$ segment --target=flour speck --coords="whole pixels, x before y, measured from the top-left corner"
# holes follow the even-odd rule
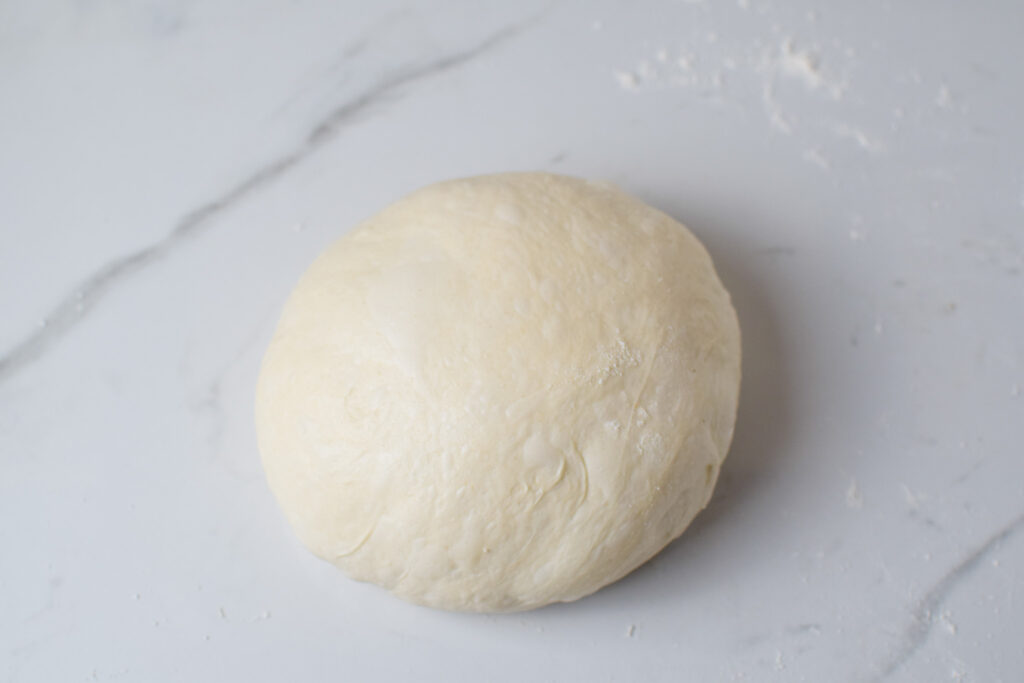
[[[878,140],[870,136],[862,130],[846,123],[838,123],[832,126],[833,133],[840,138],[853,141],[859,147],[867,152],[876,153],[880,153],[885,150],[885,146]]]
[[[802,155],[803,160],[823,170],[829,170],[830,166],[826,158],[822,154],[820,150],[816,148],[809,148],[804,151]]]
[[[952,613],[948,610],[941,613],[939,620],[948,634],[951,635],[956,635],[957,631],[957,624],[952,619]]]
[[[613,76],[621,88],[625,90],[636,90],[639,84],[637,77],[634,73],[626,71],[617,70],[613,72]]]
[[[851,480],[845,494],[846,506],[852,509],[861,509],[863,506],[863,498],[856,479],[851,479]]]

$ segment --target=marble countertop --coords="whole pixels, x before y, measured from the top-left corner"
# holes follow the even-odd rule
[[[1024,131],[1023,7],[1020,3],[737,1],[442,3],[286,1],[95,3],[51,0],[0,6],[0,680],[873,681],[1020,681],[1024,668]],[[259,359],[290,287],[314,255],[356,222],[416,187],[448,177],[529,168],[611,180],[683,221],[707,244],[737,305],[744,333],[745,377],[736,438],[714,501],[685,536],[628,578],[580,602],[514,615],[458,615],[414,607],[346,578],[299,547],[264,484],[254,440],[252,400]]]

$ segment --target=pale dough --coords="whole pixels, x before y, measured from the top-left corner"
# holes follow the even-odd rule
[[[522,610],[583,597],[635,569],[679,535],[708,501],[732,437],[740,382],[740,335],[733,307],[702,244],[678,222],[607,184],[541,173],[518,173],[448,181],[422,189],[386,208],[327,249],[306,272],[289,299],[263,363],[256,400],[259,443],[269,484],[295,531],[312,551],[357,579],[377,583],[409,601],[448,609],[482,611]]]

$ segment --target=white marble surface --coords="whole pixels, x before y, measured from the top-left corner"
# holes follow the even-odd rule
[[[0,2],[0,674],[2,681],[328,680],[1020,681],[1024,675],[1024,237],[1024,57],[1020,3],[742,1],[444,3],[262,2]],[[706,242],[735,298],[745,335],[745,386],[736,439],[717,496],[689,533],[629,578],[580,602],[517,615],[456,615],[409,606],[372,587],[351,582],[301,549],[268,494],[255,450],[251,406],[259,359],[290,286],[318,251],[363,217],[417,186],[448,177],[511,169],[546,169],[613,180],[684,221]]]

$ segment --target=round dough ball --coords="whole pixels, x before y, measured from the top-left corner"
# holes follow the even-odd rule
[[[607,184],[542,173],[510,173],[445,182],[422,189],[386,208],[327,249],[306,272],[289,299],[263,363],[255,405],[259,444],[269,484],[298,535],[311,550],[356,579],[375,583],[412,602],[453,610],[507,611],[578,599],[629,573],[679,535],[708,501],[733,434],[740,379],[740,340],[736,314],[704,248],[683,225]]]

